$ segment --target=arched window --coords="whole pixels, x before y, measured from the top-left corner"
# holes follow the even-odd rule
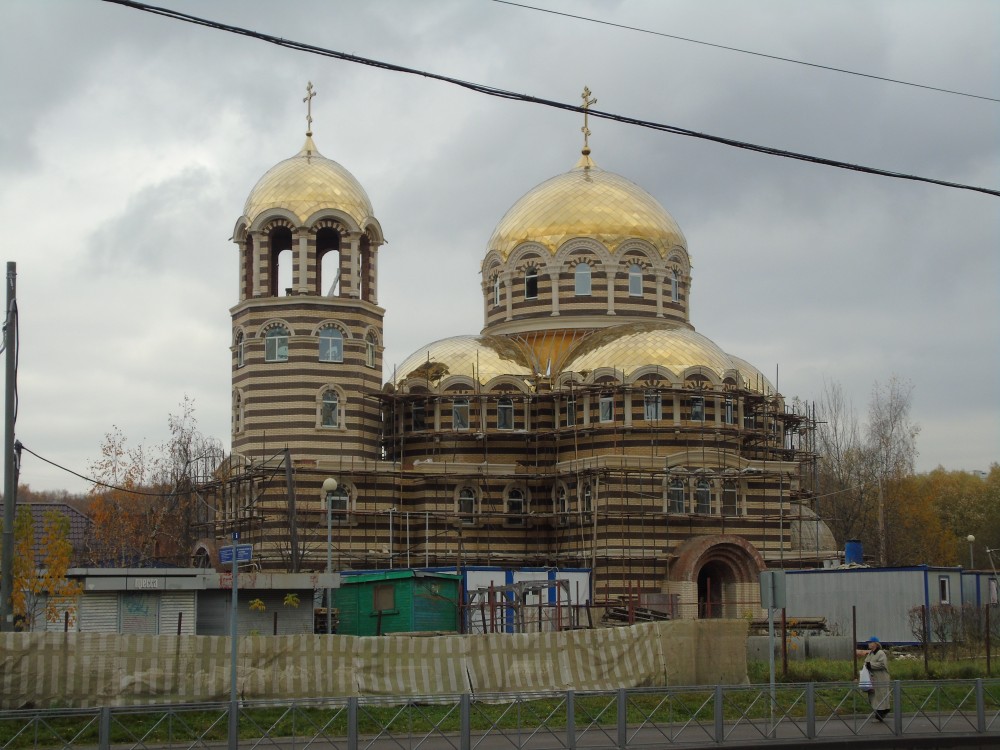
[[[236,367],[239,368],[243,367],[245,363],[245,341],[243,331],[237,332],[235,345],[236,353]]]
[[[507,524],[513,526],[524,526],[526,522],[525,514],[526,510],[525,496],[523,491],[515,488],[508,491],[506,501]]]
[[[327,327],[320,330],[319,335],[319,361],[324,362],[343,362],[343,335],[338,329],[331,327]]]
[[[588,483],[583,486],[583,490],[581,500],[581,510],[585,513],[591,513],[593,506],[593,491],[591,485]]]
[[[499,399],[497,409],[497,428],[501,430],[512,430],[514,427],[514,409],[513,400],[509,397],[504,396]]]
[[[704,398],[699,396],[693,396],[690,402],[691,415],[690,419],[693,421],[705,421],[705,407]]]
[[[458,500],[458,511],[462,524],[467,525],[472,525],[476,523],[476,493],[474,489],[467,487],[460,489]]]
[[[695,492],[696,512],[700,514],[711,514],[711,490],[709,482],[703,479],[698,481]]]
[[[676,271],[671,271],[670,280],[670,300],[674,302],[679,302],[679,291],[678,276]]]
[[[265,361],[271,362],[288,361],[288,352],[289,334],[287,329],[281,325],[277,325],[267,331],[265,339]]]
[[[668,512],[673,513],[685,513],[685,485],[683,479],[675,478],[670,482],[668,490]]]
[[[366,349],[366,366],[373,369],[376,365],[377,340],[374,333],[369,332],[366,337],[365,341]]]
[[[575,273],[575,296],[591,296],[591,267],[585,262],[581,262],[576,266]]]
[[[241,432],[243,428],[243,400],[241,391],[236,391],[234,395],[233,406],[233,433],[237,434]]]
[[[538,277],[537,268],[531,267],[526,270],[524,279],[525,291],[525,299],[536,299],[538,295]]]
[[[568,505],[566,488],[560,483],[556,489],[554,500],[554,511],[556,515],[556,521],[560,526],[568,522]]]
[[[632,264],[629,269],[629,295],[640,297],[643,295],[643,284],[642,267],[638,264]]]
[[[468,430],[470,425],[469,420],[470,414],[468,398],[457,398],[452,401],[452,429],[457,430]]]
[[[577,423],[577,403],[575,395],[568,395],[566,402],[566,426],[575,426]]]
[[[501,284],[499,274],[494,278],[493,289],[493,302],[494,306],[500,306],[501,302]]]
[[[321,426],[333,428],[340,427],[340,406],[339,397],[336,391],[330,390],[323,392],[321,412]]]

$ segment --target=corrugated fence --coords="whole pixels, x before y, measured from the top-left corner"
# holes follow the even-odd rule
[[[627,687],[706,684],[741,684],[746,682],[746,623],[741,620],[700,620],[645,624],[628,627],[533,634],[368,637],[309,635],[240,637],[237,681],[242,699],[384,696],[421,696],[557,690],[603,690]],[[229,699],[230,650],[228,636],[152,636],[87,633],[1,633],[0,638],[0,708],[60,706],[130,705],[150,703],[224,701]]]

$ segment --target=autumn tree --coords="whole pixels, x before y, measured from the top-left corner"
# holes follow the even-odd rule
[[[93,523],[88,545],[88,558],[93,565],[125,567],[143,567],[158,563],[185,564],[189,561],[199,501],[195,491],[195,484],[209,475],[222,459],[222,449],[218,441],[204,436],[197,430],[193,401],[185,397],[179,414],[168,415],[170,438],[164,445],[150,448],[142,444],[132,447],[117,426],[105,436],[100,458],[89,467],[98,484],[93,488],[90,515]]]
[[[82,585],[67,578],[67,573],[72,561],[73,549],[69,538],[70,521],[64,514],[54,509],[46,511],[43,517],[41,534],[37,540],[34,517],[30,506],[21,504],[15,516],[12,601],[14,617],[29,631],[46,622],[56,622],[67,614],[74,621],[76,614],[76,598],[82,591]],[[36,559],[36,543],[42,559]]]

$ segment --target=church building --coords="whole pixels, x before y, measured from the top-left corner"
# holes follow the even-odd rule
[[[681,227],[654,197],[623,176],[602,169],[592,157],[585,115],[583,148],[574,166],[527,191],[487,233],[481,262],[482,330],[418,345],[395,369],[383,365],[384,314],[379,302],[378,271],[385,235],[367,191],[345,167],[321,154],[313,140],[311,115],[302,150],[268,170],[251,191],[233,232],[239,255],[238,299],[232,309],[232,457],[210,495],[215,510],[198,553],[208,558],[237,529],[263,571],[310,572],[418,568],[569,579],[569,598],[603,608],[633,593],[666,598],[677,617],[734,617],[759,608],[758,576],[767,567],[814,567],[837,554],[833,537],[813,512],[814,421],[789,406],[761,370],[697,332],[689,314],[693,286],[691,253]],[[585,89],[583,110],[594,103]]]

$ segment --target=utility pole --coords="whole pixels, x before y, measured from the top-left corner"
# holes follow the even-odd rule
[[[17,486],[17,472],[14,443],[16,379],[17,322],[16,287],[16,262],[7,262],[7,302],[3,341],[6,353],[5,388],[4,482],[4,504],[2,546],[0,553],[0,631],[13,631],[13,556],[15,513]]]

